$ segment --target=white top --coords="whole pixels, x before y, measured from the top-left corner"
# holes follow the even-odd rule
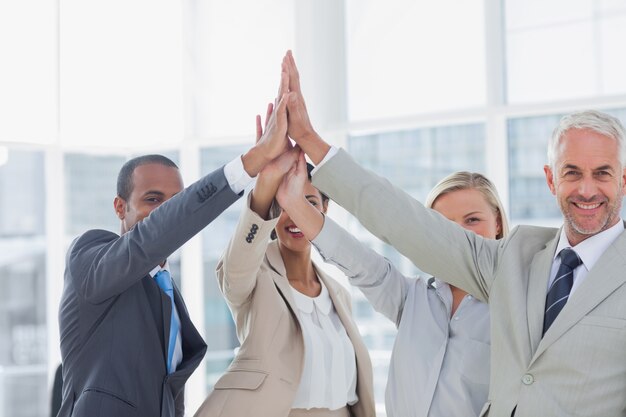
[[[172,360],[172,372],[176,371],[177,367],[182,361],[183,357],[182,346],[182,339],[181,326],[179,326],[178,332],[177,336],[173,355]],[[149,273],[152,278],[154,278],[156,274],[162,270],[170,272],[169,265],[167,259],[163,267],[157,266]],[[172,308],[178,322],[180,323],[179,315],[174,301]],[[171,277],[172,281],[173,284],[173,277]]]
[[[238,194],[245,190],[248,185],[254,182],[254,178],[250,177],[244,169],[242,160],[240,155],[228,163],[224,167],[224,174],[230,187],[235,194]]]
[[[403,276],[389,261],[361,243],[326,216],[323,228],[312,242],[324,260],[336,266],[346,274],[352,284],[360,289],[375,309],[397,324],[398,331],[391,356],[386,394],[386,411],[388,417],[477,417],[487,398],[490,372],[490,318],[488,306],[469,295],[464,298],[452,317],[451,312],[453,297],[448,284],[428,277],[411,278]]]
[[[562,229],[557,247],[554,256],[548,288],[549,289],[556,276],[561,260],[559,255],[562,249],[567,248],[571,248],[575,251],[582,261],[582,264],[574,270],[573,281],[573,285],[569,295],[571,296],[584,280],[591,269],[606,250],[624,230],[624,224],[621,218],[619,222],[608,229],[601,232],[586,239],[574,247],[571,246],[565,233],[565,228]]]
[[[299,311],[299,321],[302,328],[305,348],[304,365],[301,380],[292,407],[301,409],[324,408],[335,410],[356,403],[358,399],[356,392],[357,374],[354,348],[335,310],[327,289],[320,279],[322,289],[320,295],[313,298],[307,296],[292,288],[292,292]]]

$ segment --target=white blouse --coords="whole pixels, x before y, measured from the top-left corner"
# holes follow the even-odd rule
[[[327,289],[320,279],[322,289],[320,294],[316,297],[309,297],[292,288],[292,292],[298,308],[300,322],[303,332],[305,351],[304,366],[300,383],[292,407],[301,409],[324,408],[335,410],[356,403],[358,399],[356,392],[357,373],[354,348],[335,310]]]

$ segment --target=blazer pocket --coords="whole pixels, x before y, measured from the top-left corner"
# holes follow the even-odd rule
[[[90,387],[85,389],[76,401],[74,406],[73,415],[97,415],[123,417],[133,417],[137,416],[137,409],[136,405],[117,394],[101,388]]]
[[[261,386],[269,374],[263,371],[243,370],[232,370],[226,372],[217,382],[214,387],[215,390],[226,389],[233,389],[256,390]]]
[[[604,316],[589,315],[582,318],[580,322],[581,325],[587,325],[603,327],[618,329],[622,329],[626,328],[626,319]]]

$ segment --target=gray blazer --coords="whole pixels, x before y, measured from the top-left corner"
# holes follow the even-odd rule
[[[59,314],[64,386],[60,417],[121,417],[184,416],[184,384],[204,356],[207,346],[191,322],[178,288],[174,288],[175,302],[180,316],[183,358],[176,371],[168,376],[166,369],[166,356],[171,310],[171,302],[149,275],[151,270],[207,225],[239,197],[231,189],[221,168],[204,177],[164,203],[122,236],[103,230],[90,230],[74,240],[67,253],[64,289]]]
[[[452,223],[436,212],[428,209],[389,182],[360,167],[342,150],[321,167],[313,178],[313,184],[358,217],[365,227],[381,239],[391,244],[423,270],[465,290],[490,304],[492,341],[490,389],[488,401],[482,411],[482,416],[509,417],[515,409],[515,417],[560,416],[626,417],[626,270],[626,233],[622,234],[606,251],[564,308],[543,338],[542,331],[546,293],[552,260],[560,234],[557,229],[526,226],[516,227],[507,238],[499,241],[487,240]]]

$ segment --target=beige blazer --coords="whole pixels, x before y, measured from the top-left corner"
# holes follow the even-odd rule
[[[214,388],[195,415],[197,417],[248,417],[252,416],[287,417],[298,388],[304,361],[304,343],[298,316],[298,310],[287,279],[284,265],[276,242],[268,243],[270,234],[278,219],[265,221],[249,208],[249,203],[242,213],[235,233],[216,268],[219,284],[235,320],[237,334],[241,347],[225,374],[217,382]],[[349,408],[353,417],[375,417],[371,361],[366,348],[351,316],[351,304],[349,292],[315,265],[316,272],[327,288],[337,313],[354,347],[357,367],[357,394],[359,401]]]
[[[546,334],[542,337],[545,302],[551,266],[559,235],[558,229],[524,226],[516,227],[507,238],[497,241],[485,239],[456,225],[434,211],[430,210],[390,183],[356,164],[345,152],[341,151],[320,168],[313,177],[313,184],[352,213],[375,235],[392,245],[424,271],[461,288],[490,304],[492,341],[490,388],[488,399],[481,416],[509,417],[515,409],[515,417],[566,416],[612,417],[626,416],[626,283],[626,233],[622,234],[605,252],[570,299]]]

